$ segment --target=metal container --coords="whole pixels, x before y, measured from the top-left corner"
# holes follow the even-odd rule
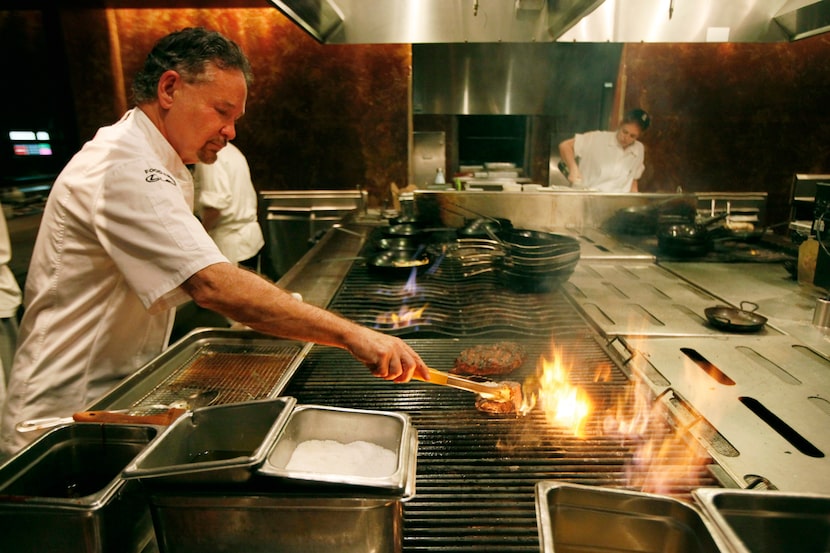
[[[399,553],[402,549],[402,502],[414,496],[418,436],[405,414],[334,408],[299,404],[280,425],[278,436],[273,438],[270,431],[260,439],[268,454],[256,471],[250,463],[231,462],[254,477],[218,480],[185,487],[187,464],[165,469],[171,478],[148,478],[141,481],[150,485],[150,502],[159,547],[162,553],[202,553],[214,551],[324,553]],[[367,477],[288,470],[284,467],[298,443],[313,439],[334,440],[343,443],[364,440],[396,452],[397,458],[394,473]],[[219,417],[225,420],[227,432],[238,437],[246,432],[246,422]],[[169,433],[159,437],[159,449],[177,448],[164,443],[171,439],[178,443],[173,427]]]
[[[150,499],[159,548],[162,553],[200,553],[221,552],[270,553],[400,553],[402,549],[402,503],[394,498],[352,497],[265,492],[248,486],[249,490],[232,493],[153,493]]]
[[[777,491],[763,491],[701,488],[693,491],[696,500],[702,505],[704,513],[720,528],[737,553],[770,553],[778,551],[798,551],[802,553],[824,553],[830,550],[830,496],[814,494],[795,494]]]
[[[812,324],[817,327],[822,328],[830,328],[830,298],[818,298],[816,301]]]
[[[281,478],[298,484],[311,484],[320,483],[359,486],[390,491],[403,498],[407,498],[414,494],[415,470],[417,453],[417,434],[411,426],[408,414],[310,405],[298,405],[291,414],[285,428],[278,438],[264,463],[258,470],[259,474]],[[330,440],[344,444],[359,441],[365,441],[395,452],[397,460],[393,473],[368,476],[356,476],[332,471],[327,473],[286,468],[297,445],[310,440]]]
[[[728,545],[714,525],[704,518],[694,506],[673,498],[646,493],[545,481],[536,484],[536,511],[542,553],[569,553],[579,551],[590,551],[594,553],[619,552],[660,553],[668,550],[677,553],[717,553],[730,552]]]
[[[153,528],[146,496],[139,483],[124,480],[119,476],[124,467],[156,437],[158,429],[154,427],[110,424],[69,424],[49,431],[7,461],[0,470],[0,550],[18,553],[28,552],[95,553],[129,553],[142,551],[153,538]]]
[[[137,478],[153,481],[148,483],[151,487],[168,484],[224,484],[248,481],[254,473],[253,469],[262,463],[296,402],[293,397],[280,398],[206,407],[193,410],[180,417],[126,467],[123,473],[124,478]]]

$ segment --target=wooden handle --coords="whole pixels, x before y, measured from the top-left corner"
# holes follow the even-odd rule
[[[125,413],[106,411],[88,411],[75,413],[72,418],[77,422],[116,423],[125,424],[140,424],[159,425],[164,426],[169,425],[187,411],[186,409],[175,408],[171,408],[162,413],[149,415],[133,415]]]

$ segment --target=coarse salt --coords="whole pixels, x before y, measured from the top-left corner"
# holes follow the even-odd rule
[[[297,445],[285,469],[300,471],[370,477],[384,477],[394,473],[397,466],[397,453],[372,443],[360,440],[344,444],[334,440],[307,440]]]

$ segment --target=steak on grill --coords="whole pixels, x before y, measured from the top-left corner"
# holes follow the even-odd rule
[[[477,345],[461,351],[455,360],[454,366],[450,372],[454,374],[465,375],[485,376],[509,374],[522,366],[525,360],[527,353],[523,346],[515,342],[503,341],[486,345]]]
[[[501,384],[508,387],[509,391],[509,397],[505,398],[501,397],[497,399],[478,395],[475,404],[476,409],[483,412],[491,414],[502,414],[519,413],[522,403],[522,388],[520,383],[511,381],[505,381],[500,383]]]

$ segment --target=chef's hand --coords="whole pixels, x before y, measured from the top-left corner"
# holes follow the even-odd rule
[[[429,381],[429,373],[426,365],[420,357],[409,345],[399,338],[391,336],[363,327],[360,336],[355,337],[348,349],[354,357],[366,365],[374,375],[380,378],[397,382],[407,382],[416,374]]]
[[[570,172],[568,176],[569,182],[574,186],[581,186],[582,182],[582,176],[577,167],[576,169]]]

